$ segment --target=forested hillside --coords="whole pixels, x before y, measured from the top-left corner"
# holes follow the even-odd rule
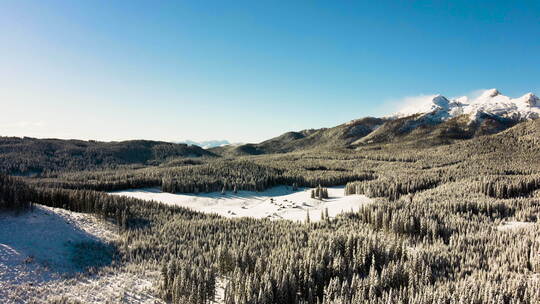
[[[368,193],[372,196],[387,196],[378,194],[378,184],[384,193],[394,193],[388,197],[398,198],[402,193],[407,193],[412,189],[419,190],[429,188],[467,176],[482,176],[488,180],[493,175],[515,175],[514,171],[519,170],[519,174],[532,174],[537,163],[534,158],[540,150],[538,143],[540,136],[538,129],[539,121],[530,121],[498,134],[459,141],[453,144],[424,147],[408,143],[396,143],[364,145],[354,149],[309,150],[282,154],[247,156],[232,158],[210,158],[169,160],[158,166],[121,167],[113,169],[87,170],[83,172],[51,172],[40,177],[29,179],[29,182],[42,186],[107,191],[146,187],[162,187],[163,191],[189,193],[231,190],[236,186],[238,190],[262,190],[272,186],[295,183],[307,187],[342,185],[348,182],[361,181],[371,181],[363,186],[366,190],[358,189],[358,193]]]
[[[246,156],[229,159],[204,159],[199,162],[169,161],[157,167],[127,168],[79,172],[58,172],[39,178],[1,178],[3,208],[16,208],[13,197],[24,197],[28,201],[111,218],[121,228],[121,239],[118,245],[123,263],[160,268],[161,282],[157,289],[162,298],[173,303],[212,303],[218,291],[224,293],[224,303],[333,303],[540,303],[540,161],[540,121],[529,121],[497,134],[431,147],[422,147],[392,143],[363,145],[356,149],[305,151],[281,154]],[[347,184],[346,193],[362,193],[376,199],[375,203],[334,218],[315,223],[261,220],[246,218],[231,219],[197,213],[187,209],[110,195],[96,190],[155,185],[172,192],[232,191],[235,186],[242,189],[259,190],[278,184],[294,184],[310,186]],[[525,226],[515,226],[511,223],[529,223]]]
[[[262,154],[283,153],[296,151],[317,150],[325,149],[346,148],[352,143],[369,134],[388,120],[370,117],[367,117],[330,128],[304,130],[299,132],[288,132],[277,137],[269,139],[257,144],[233,145],[226,146],[210,149],[218,154],[228,156],[257,155]]]
[[[423,149],[452,144],[465,140],[498,133],[508,129],[522,120],[480,112],[474,121],[467,115],[461,115],[442,120],[437,116],[439,109],[431,113],[418,113],[402,117],[378,118],[368,117],[351,121],[331,128],[313,129],[287,133],[255,144],[230,145],[217,147],[206,150],[194,145],[179,144],[155,141],[139,140],[116,142],[100,142],[94,141],[0,137],[0,172],[17,175],[49,177],[61,172],[89,170],[124,169],[145,167],[149,165],[171,167],[178,165],[191,165],[205,163],[212,163],[212,159],[196,160],[192,158],[211,157],[240,158],[260,155],[264,156],[273,154],[300,153],[317,154],[330,152],[340,154],[359,154],[354,151],[370,151],[393,145],[397,145]],[[143,182],[141,185],[161,185],[160,181]]]
[[[115,167],[122,165],[136,164],[147,165],[158,164],[172,158],[185,157],[215,156],[213,154],[197,146],[191,146],[184,144],[176,144],[164,142],[138,140],[118,142],[105,142],[74,140],[44,139],[9,137],[0,137],[0,172],[21,175],[37,175],[48,172],[53,171],[84,170]]]
[[[314,129],[297,132],[289,132],[274,138],[256,144],[232,145],[215,148],[212,150],[220,155],[229,156],[254,155],[278,153],[285,153],[295,151],[315,151],[320,150],[353,148],[365,146],[391,144],[389,143],[404,144],[421,148],[430,147],[502,132],[518,124],[538,117],[540,110],[537,97],[530,93],[516,99],[512,99],[502,95],[496,90],[488,90],[476,100],[472,100],[470,104],[464,104],[458,100],[449,100],[442,96],[436,96],[421,107],[409,112],[398,113],[382,118],[368,117],[351,121],[331,128]],[[466,97],[459,99],[465,101]]]

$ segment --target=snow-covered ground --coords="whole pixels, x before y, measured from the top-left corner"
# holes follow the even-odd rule
[[[120,267],[106,267],[94,274],[84,273],[85,266],[90,266],[87,256],[100,257],[99,251],[88,253],[94,249],[83,247],[78,250],[77,244],[103,244],[118,237],[113,225],[92,215],[70,212],[62,209],[50,208],[37,205],[33,212],[29,212],[17,214],[9,212],[0,213],[0,303],[49,303],[54,299],[62,299],[78,300],[84,303],[162,303],[154,294],[152,286],[159,280],[159,272],[151,271],[130,271],[129,265]]]
[[[529,228],[535,225],[535,223],[530,222],[510,221],[509,222],[505,222],[498,226],[497,225],[497,230],[502,231],[506,231],[517,230],[527,228]]]
[[[47,284],[35,292],[45,294],[47,299],[44,303],[49,303],[51,299],[65,299],[76,300],[82,303],[124,303],[147,304],[159,304],[165,302],[158,297],[156,293],[158,283],[161,278],[160,272],[154,269],[141,269],[132,264],[126,267],[106,269],[95,275],[75,278],[61,282],[61,284]]]
[[[122,191],[111,192],[111,194],[127,196],[147,200],[151,200],[189,208],[196,211],[207,213],[213,213],[228,217],[246,217],[280,219],[285,219],[299,221],[305,221],[308,213],[311,221],[317,221],[321,219],[321,213],[327,209],[329,217],[334,217],[339,213],[351,211],[357,211],[362,205],[372,202],[368,197],[361,195],[344,196],[344,186],[328,188],[329,198],[321,200],[309,198],[311,189],[301,189],[297,191],[292,191],[291,187],[279,186],[261,192],[239,191],[235,194],[229,191],[224,195],[218,192],[195,194],[177,194],[165,193],[157,188],[134,189]]]
[[[100,242],[100,232],[89,218],[83,224],[81,215],[68,216],[68,211],[63,212],[40,206],[36,206],[34,211],[20,214],[6,213],[0,213],[0,284],[10,283],[15,284],[32,280],[38,282],[56,279],[81,270],[73,259],[76,249],[75,245],[84,242]],[[84,230],[81,226],[86,226],[91,232]],[[75,224],[81,220],[80,225]]]

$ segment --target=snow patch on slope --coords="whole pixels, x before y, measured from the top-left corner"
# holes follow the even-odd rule
[[[49,281],[81,270],[70,258],[77,243],[84,242],[101,242],[98,232],[94,228],[93,234],[72,223],[77,219],[68,217],[65,213],[57,213],[51,208],[36,206],[34,212],[29,212],[16,215],[12,213],[0,213],[0,284],[32,280],[39,281]]]
[[[33,211],[17,214],[10,212],[0,212],[0,303],[5,304],[34,303],[38,304],[74,300],[83,303],[125,303],[148,304],[164,303],[155,292],[161,278],[159,270],[151,267],[144,269],[135,264],[105,266],[92,273],[83,272],[71,257],[73,246],[78,242],[111,241],[118,239],[118,227],[93,215],[80,213],[37,205]]]
[[[108,227],[106,223],[98,223],[98,219],[89,215],[72,213],[68,211],[37,205],[32,212],[26,212],[18,214],[11,212],[0,212],[0,298],[11,299],[8,293],[17,287],[40,286],[49,282],[57,282],[83,271],[84,266],[78,263],[80,253],[78,248],[79,244],[104,244],[103,241],[112,239],[114,234]]]

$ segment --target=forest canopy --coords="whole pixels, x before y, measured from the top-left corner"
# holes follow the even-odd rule
[[[236,157],[204,157],[189,162],[184,158],[167,160],[157,165],[125,166],[92,170],[52,170],[35,177],[18,177],[0,176],[0,208],[26,210],[33,203],[93,214],[113,221],[121,231],[118,246],[122,262],[158,268],[162,279],[156,291],[163,299],[173,303],[213,303],[219,285],[224,287],[224,302],[232,304],[263,303],[515,303],[540,303],[540,228],[538,223],[540,208],[540,122],[528,122],[494,135],[423,148],[391,144],[362,146],[352,150],[323,150]],[[153,186],[172,192],[197,192],[242,189],[259,191],[279,184],[313,187],[315,197],[323,199],[328,195],[324,188],[334,185],[344,185],[347,194],[365,194],[376,201],[359,209],[314,223],[245,218],[228,219],[215,215],[201,214],[188,209],[106,194],[105,190]],[[519,230],[500,230],[511,222],[527,222],[532,224]],[[46,164],[58,158],[41,153],[36,162]]]

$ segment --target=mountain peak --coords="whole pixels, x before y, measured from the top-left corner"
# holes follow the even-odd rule
[[[518,98],[518,99],[523,101],[526,105],[540,107],[540,98],[538,97],[534,94],[530,92],[525,94],[522,97]]]
[[[500,91],[494,88],[493,89],[489,89],[484,91],[480,96],[479,98],[490,98],[495,97],[499,95],[500,95]]]
[[[435,112],[441,110],[448,110],[450,102],[447,98],[439,94],[434,95],[422,96],[418,98],[414,98],[406,99],[404,105],[399,112],[386,116],[388,118],[398,118],[410,116],[415,114],[424,113],[430,113]]]
[[[502,95],[498,89],[489,89],[484,91],[476,98],[461,97],[452,99],[449,99],[439,94],[426,96],[417,99],[413,99],[414,102],[408,104],[400,111],[388,118],[399,118],[419,114],[433,120],[442,121],[465,114],[469,116],[471,121],[475,121],[486,115],[517,120],[532,119],[540,117],[540,100],[536,95],[529,93],[517,98],[512,98]]]
[[[432,102],[437,105],[442,106],[444,105],[445,107],[449,102],[449,100],[445,97],[439,94],[437,94],[432,98]]]

